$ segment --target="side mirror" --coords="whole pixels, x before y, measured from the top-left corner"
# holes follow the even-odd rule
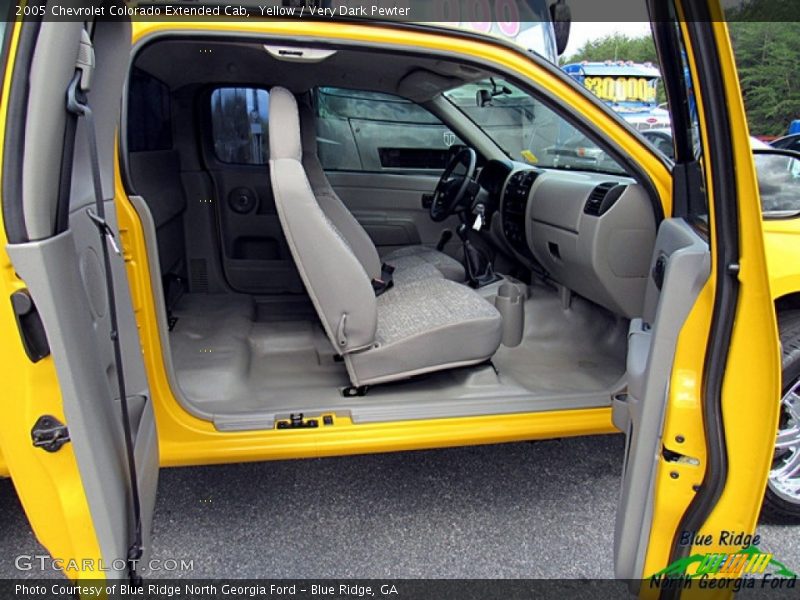
[[[556,41],[556,47],[558,55],[563,54],[568,44],[570,35],[571,23],[571,10],[564,0],[558,0],[549,6],[549,8]]]
[[[791,218],[800,216],[800,153],[785,149],[763,148],[758,148],[753,151],[763,215],[767,219],[784,218]]]
[[[493,94],[488,90],[484,89],[480,89],[476,94],[476,103],[478,107],[484,107],[492,104]]]

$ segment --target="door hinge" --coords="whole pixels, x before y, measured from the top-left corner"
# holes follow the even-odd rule
[[[41,448],[48,452],[57,452],[66,443],[70,441],[70,437],[67,427],[54,417],[49,415],[42,415],[36,422],[31,431],[31,436],[34,447]]]

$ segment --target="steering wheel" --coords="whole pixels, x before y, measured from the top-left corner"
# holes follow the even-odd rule
[[[477,159],[476,153],[472,148],[466,147],[455,154],[445,169],[433,193],[433,200],[430,206],[430,218],[437,223],[443,221],[456,211],[464,197],[475,172]],[[467,169],[463,174],[454,175],[456,168],[462,165]]]

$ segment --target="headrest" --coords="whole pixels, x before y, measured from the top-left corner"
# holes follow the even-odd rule
[[[294,96],[287,88],[277,87],[272,87],[269,94],[269,136],[270,158],[274,160],[288,158],[301,160],[302,152],[298,106]]]

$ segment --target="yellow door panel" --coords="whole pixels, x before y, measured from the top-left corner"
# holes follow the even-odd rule
[[[710,534],[714,542],[710,545],[681,548],[676,537],[682,534],[687,512],[700,494],[701,486],[709,485],[709,444],[715,442],[705,438],[709,428],[703,407],[708,391],[703,386],[709,370],[704,358],[709,344],[701,333],[712,325],[708,319],[717,291],[708,286],[696,308],[695,325],[682,331],[666,414],[663,440],[666,448],[697,459],[697,464],[677,464],[661,457],[657,470],[654,525],[644,575],[648,577],[671,563],[670,551],[682,550],[685,555],[740,550],[720,543],[722,532],[754,532],[773,455],[780,397],[780,356],[773,303],[770,293],[763,237],[761,211],[747,125],[733,56],[725,22],[711,23],[724,85],[722,89],[712,89],[703,83],[689,43],[689,61],[695,81],[701,81],[695,90],[704,152],[703,164],[709,208],[709,225],[712,256],[712,284],[719,276],[735,279],[738,285],[738,295],[721,392],[721,424],[724,431],[723,465],[714,467],[725,474],[720,492],[710,499],[711,512],[697,530],[700,535]],[[709,117],[703,109],[711,94],[720,94],[728,110],[730,143],[733,153],[739,234],[739,256],[736,264],[724,265],[722,274],[717,260],[721,251],[714,220],[721,218],[714,205],[715,194],[722,194],[715,186],[715,150],[709,135]],[[684,22],[681,27],[686,39],[690,28]],[[720,15],[718,3],[711,1],[715,15]],[[679,445],[674,442],[678,435],[686,439]]]

